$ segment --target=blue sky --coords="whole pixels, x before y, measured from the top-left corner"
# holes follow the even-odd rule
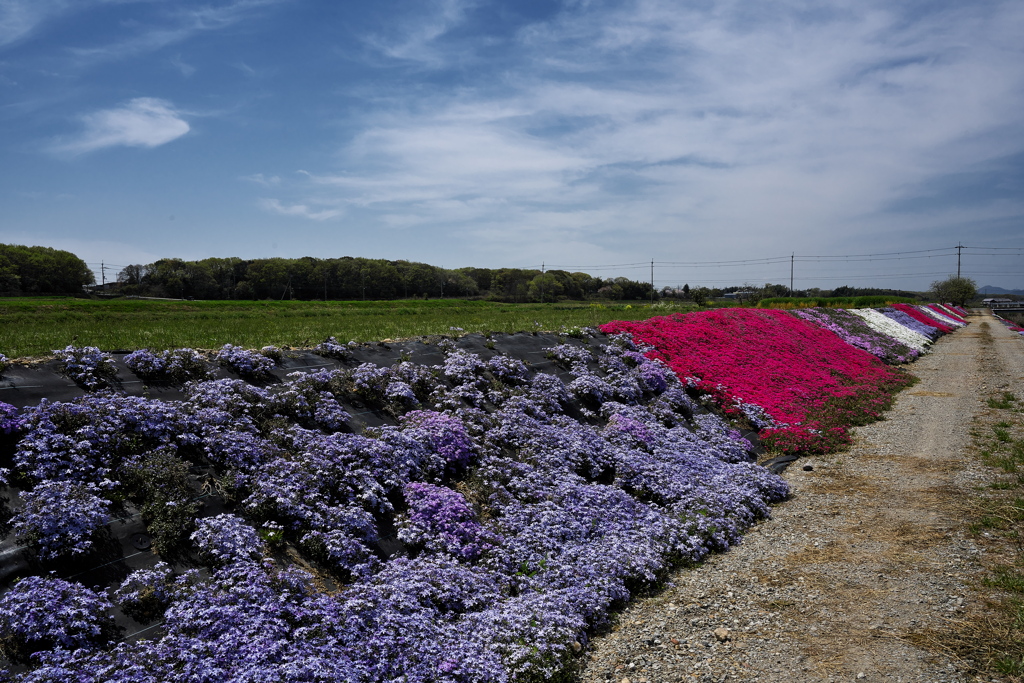
[[[656,285],[789,282],[788,261],[709,268],[678,264],[800,255],[846,255],[944,249],[921,258],[796,262],[796,287],[855,285],[920,289],[956,269],[955,244],[1003,249],[964,252],[963,272],[983,284],[1024,289],[1024,4],[1016,0],[803,2],[799,0],[602,2],[589,0],[492,2],[454,0],[362,3],[303,0],[0,0],[0,241],[70,249],[91,263],[146,263],[162,257],[360,256],[421,261],[448,267],[558,267],[647,279],[650,260],[656,260]]]

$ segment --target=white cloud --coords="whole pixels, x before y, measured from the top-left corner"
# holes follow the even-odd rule
[[[342,215],[343,211],[336,209],[327,209],[315,210],[304,204],[283,205],[278,199],[263,199],[259,203],[262,208],[271,212],[287,216],[295,216],[309,219],[319,221],[327,220]]]
[[[56,146],[56,151],[75,154],[85,153],[112,146],[155,147],[168,143],[186,134],[191,128],[169,102],[155,98],[136,98],[117,108],[97,111],[82,117],[85,129],[76,139]]]
[[[908,217],[887,214],[887,207],[910,189],[956,169],[1024,149],[1019,111],[1024,109],[1024,52],[1018,38],[1024,28],[1024,5],[1008,2],[913,11],[890,3],[833,5],[810,11],[801,3],[716,3],[695,8],[677,2],[640,1],[607,12],[586,4],[520,33],[514,70],[483,76],[478,84],[406,101],[406,108],[369,111],[363,127],[339,152],[340,172],[310,173],[304,197],[293,201],[345,207],[388,228],[458,234],[467,250],[501,249],[508,258],[528,258],[545,244],[569,257],[581,253],[620,259],[624,249],[646,255],[653,251],[711,249],[727,233],[736,252],[764,254],[796,248],[841,249],[866,231],[919,241],[921,232],[901,229]],[[439,31],[424,26],[409,53],[427,60]]]

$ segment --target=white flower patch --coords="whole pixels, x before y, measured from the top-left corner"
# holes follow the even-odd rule
[[[951,306],[944,304],[936,304],[940,310],[954,319],[961,322],[964,315]]]
[[[926,353],[931,342],[927,337],[886,316],[875,309],[849,309],[849,312],[854,314],[863,319],[867,325],[876,331],[891,337],[921,353]]]
[[[965,323],[942,314],[927,306],[922,305],[914,307],[918,309],[918,310],[947,325],[953,326],[957,328],[964,327]]]

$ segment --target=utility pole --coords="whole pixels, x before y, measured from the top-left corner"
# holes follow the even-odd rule
[[[652,306],[654,303],[655,294],[654,285],[654,261],[652,258],[651,263],[651,300]]]
[[[105,289],[105,266],[103,261],[101,259],[101,278],[102,288]]]
[[[790,296],[793,296],[793,289],[794,281],[793,277],[794,273],[794,268],[795,252],[791,252],[791,267],[790,290]]]
[[[540,281],[540,293],[541,303],[545,302],[544,301],[544,282],[545,266],[545,262],[542,261],[542,273]]]
[[[958,253],[958,261],[957,278],[959,279],[961,276],[961,251],[963,247],[958,241],[957,251]]]

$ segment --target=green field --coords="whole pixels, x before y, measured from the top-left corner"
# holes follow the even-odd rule
[[[897,303],[916,304],[917,300],[913,298],[884,295],[871,295],[869,296],[832,297],[780,297],[761,299],[757,306],[761,308],[776,308],[783,309],[821,307],[863,308],[868,307],[881,307]]]
[[[373,341],[452,333],[452,326],[471,332],[556,331],[566,327],[595,326],[616,319],[631,320],[693,309],[690,303],[603,303],[509,304],[483,301],[431,300],[321,302],[279,301],[177,301],[124,299],[102,300],[48,298],[0,298],[0,352],[11,358],[40,357],[66,345],[95,346],[107,351],[146,348],[157,350],[184,347],[211,349],[230,343],[253,349],[266,345],[309,347],[333,335],[341,341]]]

